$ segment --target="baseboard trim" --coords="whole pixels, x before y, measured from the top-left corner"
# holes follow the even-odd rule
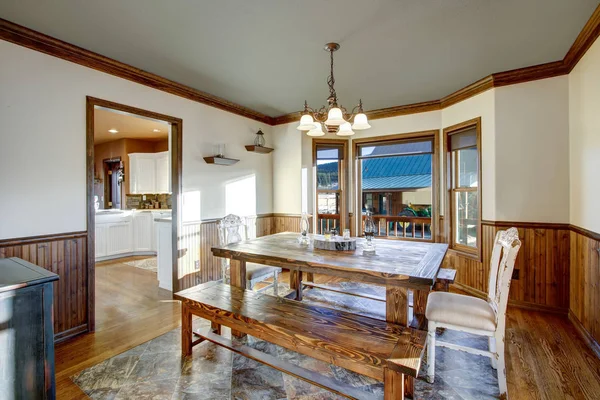
[[[58,333],[54,335],[54,343],[57,344],[63,342],[81,334],[88,332],[88,327],[87,323],[82,325],[81,325]]]
[[[591,335],[585,328],[576,316],[575,316],[570,309],[568,312],[568,318],[572,323],[576,330],[583,340],[594,353],[600,360],[600,345]]]
[[[508,305],[512,307],[524,309],[534,311],[538,311],[557,314],[563,315],[567,315],[568,309],[552,306],[538,304],[534,303],[520,301],[510,300],[509,301]],[[453,285],[470,295],[483,299],[487,299],[487,294],[482,291],[460,283],[456,282]]]
[[[133,252],[121,253],[109,256],[96,257],[94,262],[101,262],[106,261],[135,256],[157,256],[157,252],[155,251],[136,251],[138,252]]]

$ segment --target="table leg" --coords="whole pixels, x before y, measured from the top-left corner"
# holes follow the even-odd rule
[[[241,288],[246,289],[246,262],[242,260],[236,260],[230,259],[230,281],[232,286],[240,287]],[[246,335],[243,333],[232,329],[231,332],[232,336],[240,338],[244,337]]]
[[[394,323],[404,326],[408,326],[409,324],[408,318],[409,312],[408,289],[403,287],[386,287],[386,321]],[[404,375],[404,395],[410,398],[413,398],[414,390],[414,378],[408,375]]]
[[[425,314],[429,290],[413,290],[413,314],[415,317],[419,316],[423,319],[423,323],[426,328],[428,322],[423,318],[425,318]]]
[[[306,281],[309,282],[314,282],[314,273],[310,273],[310,272],[306,274]]]
[[[192,354],[192,315],[189,309],[185,303],[183,303],[181,308],[182,312],[182,326],[181,330],[182,334],[182,354],[184,357]]]
[[[290,270],[290,289],[294,290],[296,295],[296,300],[298,301],[302,301],[302,271],[294,270]]]
[[[386,320],[389,322],[399,324],[403,326],[409,326],[408,316],[409,307],[408,300],[408,289],[403,287],[386,287]]]

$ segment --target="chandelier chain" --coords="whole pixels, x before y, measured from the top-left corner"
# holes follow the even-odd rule
[[[335,83],[334,73],[334,69],[333,50],[330,50],[330,75],[328,78],[327,82],[329,86],[330,94],[328,101],[331,104],[337,106],[337,95],[334,87]]]

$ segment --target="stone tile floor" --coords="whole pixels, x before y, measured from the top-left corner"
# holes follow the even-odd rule
[[[85,370],[71,378],[91,399],[242,399],[246,400],[271,399],[291,399],[314,400],[342,398],[329,392],[208,342],[195,347],[191,358],[183,359],[180,354],[180,328],[168,333]],[[498,397],[496,370],[492,369],[488,358],[473,355],[438,347],[436,354],[436,378],[433,386],[424,380],[425,362],[419,378],[416,382],[415,395],[416,399],[492,399]],[[371,393],[373,399],[383,399],[383,384],[372,379],[302,355],[252,337],[246,337],[240,342],[284,360],[318,372]],[[342,309],[378,318],[385,315],[384,303],[316,289],[305,291],[304,302]],[[445,341],[467,344],[480,348],[486,348],[488,339],[445,330],[441,335]],[[382,295],[381,288],[349,282],[336,284],[346,289]],[[194,323],[196,328],[208,328],[211,324],[198,318]],[[229,329],[224,329],[223,334],[229,337]]]

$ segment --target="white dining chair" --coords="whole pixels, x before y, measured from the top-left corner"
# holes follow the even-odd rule
[[[435,347],[439,346],[470,353],[491,358],[492,368],[497,369],[500,398],[507,398],[507,389],[505,359],[505,317],[511,280],[515,262],[521,244],[516,227],[497,232],[491,257],[488,295],[486,300],[470,296],[444,292],[433,292],[429,294],[426,309],[426,316],[428,322],[427,363],[427,381],[433,384],[435,372]],[[436,340],[436,328],[444,328],[488,337],[489,351],[472,348]]]
[[[236,215],[230,214],[218,222],[219,240],[221,246],[239,242],[248,239],[248,227],[244,219]],[[268,279],[272,274],[274,282],[258,290],[260,292],[264,291],[272,287],[276,296],[278,295],[278,275],[282,272],[282,268],[274,267],[248,262],[246,265],[246,287],[251,290],[258,283]],[[229,259],[221,258],[222,274],[224,283],[229,283],[230,276],[229,263]]]

